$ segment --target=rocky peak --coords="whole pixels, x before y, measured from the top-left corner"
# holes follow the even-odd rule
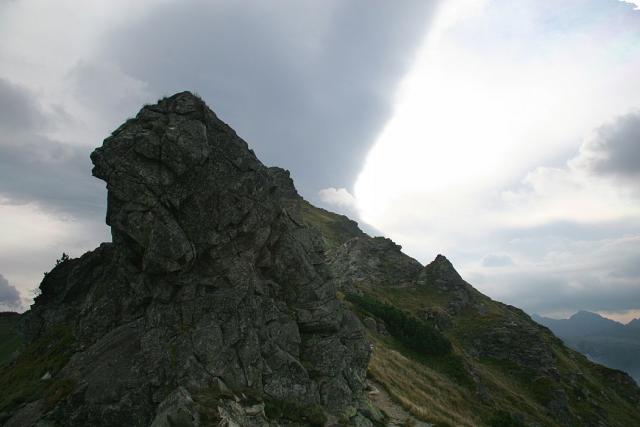
[[[218,119],[199,98],[188,92],[182,92],[151,106],[144,107],[137,116],[120,127],[90,156],[94,164],[93,175],[107,182],[108,196],[107,224],[111,226],[114,244],[124,243],[138,255],[143,270],[160,273],[173,272],[186,269],[225,234],[236,226],[245,215],[252,216],[251,211],[256,204],[250,200],[254,195],[258,196],[257,202],[267,203],[270,189],[275,186],[265,168],[232,129]]]
[[[277,190],[276,191],[278,196],[283,199],[297,200],[301,198],[296,189],[293,179],[292,179],[289,171],[278,167],[270,167],[269,171],[271,174],[273,179],[277,186]]]
[[[455,269],[452,264],[445,256],[438,254],[432,262],[425,266],[421,272],[418,281],[422,283],[430,283],[447,290],[453,290],[467,287],[471,287],[462,278]]]
[[[579,310],[579,311],[573,314],[570,318],[570,319],[579,320],[604,320],[604,318],[596,313],[591,312],[583,310]]]
[[[436,274],[444,279],[448,278],[453,279],[461,279],[461,277],[455,269],[453,265],[444,255],[438,254],[432,262],[425,266],[425,270],[429,270]]]
[[[113,242],[58,266],[42,281],[42,295],[24,318],[29,342],[37,342],[63,327],[75,344],[64,353],[70,357],[59,370],[51,371],[53,380],[72,384],[54,403],[38,404],[28,410],[35,418],[66,425],[141,425],[168,426],[176,413],[189,422],[180,425],[199,425],[206,418],[222,425],[277,425],[279,416],[267,421],[264,405],[296,407],[302,415],[311,412],[338,414],[347,407],[359,406],[370,350],[360,323],[337,299],[334,279],[325,261],[323,241],[316,231],[291,218],[283,196],[297,194],[287,171],[263,166],[244,141],[195,95],[185,91],[146,107],[109,136],[92,154],[93,174],[106,182],[108,193],[107,224],[111,226]],[[18,410],[12,418],[17,426],[25,413]]]

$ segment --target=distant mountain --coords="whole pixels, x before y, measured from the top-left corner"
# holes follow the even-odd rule
[[[637,318],[628,323],[626,326],[630,328],[640,328],[640,318]]]
[[[634,378],[636,382],[640,383],[640,319],[635,319],[626,325],[603,317],[595,313],[585,311],[581,311],[566,319],[553,319],[536,315],[532,316],[534,320],[550,329],[558,336],[564,340],[566,344],[588,356],[592,360],[612,368],[623,370],[627,372]]]
[[[581,337],[597,333],[608,328],[614,328],[618,326],[623,327],[623,325],[615,321],[603,317],[595,313],[584,311],[579,311],[573,315],[568,319],[555,319],[544,317],[535,314],[531,317],[539,323],[549,328],[558,336],[564,339],[566,338]]]

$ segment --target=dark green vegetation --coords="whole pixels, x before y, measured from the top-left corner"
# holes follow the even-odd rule
[[[374,316],[384,321],[387,328],[391,335],[407,348],[416,352],[421,355],[441,356],[451,353],[451,343],[445,336],[430,325],[424,322],[420,321],[391,305],[380,302],[366,295],[348,294],[346,298],[350,302]]]
[[[383,340],[388,346],[417,361],[445,375],[458,384],[465,387],[470,387],[474,383],[465,368],[462,358],[452,352],[452,346],[450,340],[430,324],[419,320],[415,317],[391,305],[379,301],[367,295],[347,294],[346,299],[360,309],[384,322],[388,331],[394,340]]]
[[[16,360],[0,369],[0,383],[4,389],[0,396],[0,413],[11,407],[15,407],[23,403],[44,398],[46,407],[52,407],[72,390],[74,382],[70,379],[62,378],[57,378],[56,374],[67,362],[73,351],[73,338],[68,328],[62,325],[57,327],[48,334],[30,344],[22,350]],[[46,374],[50,374],[50,379],[42,379]]]
[[[21,345],[22,340],[17,330],[18,323],[20,316],[18,313],[10,312],[0,312],[0,366],[1,366],[10,361]]]

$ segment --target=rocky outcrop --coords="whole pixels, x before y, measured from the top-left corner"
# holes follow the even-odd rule
[[[419,262],[401,252],[401,247],[388,238],[363,236],[353,238],[331,251],[329,257],[331,266],[337,278],[339,287],[347,292],[355,292],[357,285],[367,287],[382,286],[401,287],[412,283],[423,268]]]
[[[448,302],[445,313],[437,306],[426,307],[419,317],[432,322],[440,328],[444,328],[450,323],[447,318],[449,314],[455,315],[467,308],[472,308],[479,312],[483,311],[483,300],[486,299],[461,277],[447,258],[439,254],[432,262],[425,266],[402,252],[401,247],[388,238],[364,235],[349,239],[341,245],[329,251],[329,263],[335,274],[339,288],[346,293],[357,293],[364,289],[385,287],[400,288],[413,286],[422,287],[429,287],[444,295]]]
[[[551,344],[558,341],[545,335],[536,324],[528,320],[528,316],[514,307],[508,307],[516,312],[511,315],[499,318],[492,322],[490,327],[483,328],[472,340],[470,350],[475,357],[488,357],[499,360],[506,360],[520,367],[534,371],[538,375],[554,377],[558,375],[556,368],[557,362],[552,350]]]
[[[325,259],[321,235],[306,226],[299,213],[280,202],[291,193],[288,174],[262,165],[244,141],[197,97],[186,91],[146,107],[119,128],[92,154],[93,174],[107,183],[108,197],[107,221],[114,240],[79,258],[63,262],[45,277],[35,304],[25,316],[24,329],[28,342],[36,342],[56,328],[66,328],[73,343],[68,362],[52,375],[54,380],[64,379],[71,386],[51,404],[41,405],[36,418],[53,425],[77,426],[96,425],[201,425],[206,420],[224,425],[277,425],[278,419],[268,420],[262,408],[266,405],[292,404],[299,408],[316,408],[338,415],[360,398],[370,351],[360,321],[338,301],[333,277]],[[24,406],[13,413],[15,421],[31,410]]]
[[[482,302],[476,300],[483,299],[480,294],[460,276],[451,263],[445,256],[438,254],[434,260],[422,269],[416,281],[420,286],[431,286],[448,295],[447,312],[454,315],[460,313],[466,308],[473,307],[478,311],[482,311]]]
[[[464,288],[469,285],[466,283],[455,269],[451,263],[445,256],[438,254],[435,259],[421,270],[418,279],[418,284],[425,284],[429,283],[443,290],[456,290],[462,288]]]

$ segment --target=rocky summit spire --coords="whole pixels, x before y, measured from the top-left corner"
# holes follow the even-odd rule
[[[265,169],[235,132],[220,120],[199,98],[188,92],[182,92],[151,106],[144,107],[137,116],[120,127],[91,156],[94,165],[93,174],[107,182],[108,194],[107,224],[111,226],[114,243],[127,245],[140,259],[142,270],[159,273],[184,271],[208,250],[220,244],[230,230],[234,230],[245,221],[256,222],[262,219],[258,215],[271,213],[269,221],[278,213],[276,207],[269,205],[269,185],[273,185]]]
[[[291,188],[280,189],[284,171],[265,168],[240,137],[193,94],[185,91],[146,107],[115,131],[91,156],[94,175],[106,182],[108,191],[107,224],[111,226],[113,241],[77,259],[63,262],[44,278],[39,296],[24,321],[28,342],[38,342],[62,330],[69,345],[60,350],[60,363],[50,371],[52,383],[65,386],[10,415],[8,425],[19,425],[25,417],[65,426],[112,425],[194,426],[213,421],[214,425],[277,425],[283,413],[276,408],[287,408],[286,417],[319,418],[359,406],[370,351],[359,320],[338,302],[333,278],[324,259],[323,246],[317,232],[302,225],[281,201],[284,193],[295,198]]]

